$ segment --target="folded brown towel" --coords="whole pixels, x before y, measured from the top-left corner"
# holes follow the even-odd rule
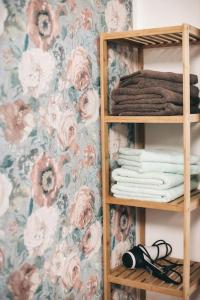
[[[133,105],[133,104],[128,107],[124,108],[113,108],[113,113],[114,115],[125,116],[140,116],[161,115],[159,116],[166,115],[182,115],[183,113],[183,106],[179,106],[171,103],[164,103],[166,104],[152,105],[153,104],[145,105]],[[192,114],[195,113],[199,113],[200,111],[197,106],[191,106],[190,110]]]
[[[183,102],[183,98],[182,94],[174,92],[162,87],[150,87],[141,89],[135,88],[123,87],[121,88],[117,88],[112,91],[111,95],[113,102],[118,103],[130,101],[135,101],[140,99],[144,103],[146,102],[142,100],[150,99],[149,100],[149,102],[152,98],[152,102],[157,103],[161,103],[166,102],[170,103],[179,104],[181,105]],[[199,98],[192,98],[191,100],[191,104],[199,104]],[[158,102],[153,101],[156,99],[160,99],[159,100]],[[151,95],[151,97],[148,96]]]
[[[183,83],[183,74],[176,73],[172,72],[165,72],[149,70],[140,70],[129,75],[121,77],[120,82],[123,82],[129,80],[131,85],[131,79],[137,76],[138,77],[140,76],[146,78],[154,79],[165,80],[179,83]],[[190,75],[190,84],[194,84],[198,83],[198,79],[197,75],[191,74]]]
[[[175,92],[183,94],[183,84],[181,83],[174,82],[165,80],[155,79],[151,79],[140,76],[133,77],[131,81],[131,84],[126,81],[126,80],[119,83],[119,87],[139,88],[141,89],[151,87],[162,87]],[[198,97],[199,93],[199,90],[197,86],[190,85],[190,96],[193,97]]]

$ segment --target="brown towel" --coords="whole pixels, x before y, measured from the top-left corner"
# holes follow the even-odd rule
[[[128,84],[127,80],[120,82],[119,87],[139,88],[141,89],[151,87],[162,87],[170,90],[175,92],[183,94],[183,84],[181,83],[174,82],[165,80],[155,79],[151,79],[143,77],[136,77],[138,76],[134,77],[133,76],[131,84]],[[190,96],[196,98],[194,97],[198,97],[199,93],[199,90],[197,86],[190,85]]]
[[[179,83],[183,83],[183,74],[176,73],[172,72],[165,72],[149,70],[140,70],[129,75],[121,77],[120,82],[123,82],[129,80],[131,85],[131,79],[137,76],[138,77],[142,76],[141,77],[154,79],[165,80]],[[198,79],[197,75],[191,74],[190,75],[190,84],[194,84],[198,83]]]
[[[122,87],[124,88],[117,88],[112,91],[111,95],[113,102],[118,103],[130,101],[142,100],[144,104],[146,99],[149,99],[149,102],[152,98],[152,102],[157,103],[161,103],[165,102],[177,104],[181,105],[183,102],[183,97],[180,93],[176,93],[167,89],[160,87],[152,87],[140,89],[131,88],[127,87]],[[191,103],[192,104],[199,104],[199,98],[192,98]],[[156,99],[160,100],[156,102],[153,101]],[[151,95],[151,97],[147,96],[145,95]]]
[[[128,106],[125,108],[113,108],[113,113],[114,115],[125,116],[137,116],[160,115],[160,116],[165,115],[182,115],[183,113],[183,106],[179,106],[171,103],[164,103],[166,104],[152,105],[153,104],[145,105],[133,105]],[[191,106],[190,111],[191,109],[191,113],[199,113],[200,111],[196,106]]]

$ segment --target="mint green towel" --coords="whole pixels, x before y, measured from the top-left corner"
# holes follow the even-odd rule
[[[164,190],[159,190],[141,187],[137,187],[125,186],[122,184],[116,183],[118,184],[114,184],[111,188],[111,192],[113,193],[114,197],[121,198],[131,199],[142,200],[160,202],[169,202],[183,195],[184,191],[184,185],[182,184],[172,188]],[[198,185],[198,181],[192,181],[191,184],[191,190],[195,189]]]
[[[155,172],[141,173],[127,169],[122,167],[123,168],[117,168],[112,171],[112,179],[118,183],[125,184],[134,184],[142,187],[144,186],[148,188],[161,189],[167,189],[178,185],[183,183],[183,179],[184,179],[183,175],[177,174],[159,172]]]
[[[148,150],[142,149],[124,148],[120,148],[119,151],[120,157],[123,158],[136,161],[137,162],[161,162],[179,164],[183,164],[184,162],[184,157],[182,152],[178,152],[169,150],[168,151],[164,150]],[[196,162],[200,161],[200,156],[195,155],[191,155],[190,159],[190,163],[193,164],[198,163]],[[122,157],[120,156],[123,155]]]
[[[161,162],[139,162],[131,160],[120,158],[117,161],[120,166],[122,166],[127,169],[142,173],[147,172],[163,172],[167,173],[184,174],[184,165],[182,164],[169,163]],[[190,169],[191,175],[200,174],[200,165],[198,164],[192,164],[191,166],[190,164]]]

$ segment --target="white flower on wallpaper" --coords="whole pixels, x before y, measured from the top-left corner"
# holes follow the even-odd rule
[[[7,8],[6,8],[4,3],[3,0],[0,0],[0,36],[3,34],[4,30],[4,23],[8,15],[8,13]]]
[[[96,121],[99,117],[99,111],[100,101],[99,96],[97,91],[93,89],[90,89],[82,95],[81,96],[78,103],[77,110],[79,111],[81,119],[87,125],[88,125]]]
[[[109,151],[111,160],[116,160],[118,157],[118,152],[120,147],[126,147],[128,143],[128,129],[126,125],[122,124],[115,124],[110,128],[109,133]]]
[[[28,251],[30,256],[41,256],[44,254],[45,250],[49,248],[53,242],[58,220],[58,214],[57,210],[53,207],[43,207],[38,209],[37,209],[33,214],[28,217],[28,219],[25,230],[24,231],[24,243]]]
[[[50,281],[54,284],[59,280],[63,286],[65,290],[70,290],[71,288],[75,288],[75,289],[79,288],[81,284],[80,277],[81,270],[80,265],[80,258],[76,249],[69,246],[66,241],[63,241],[57,245],[55,250],[50,260],[46,261],[44,267],[46,276],[50,279]]]
[[[12,185],[10,181],[6,175],[1,173],[0,174],[0,216],[1,216],[6,212],[9,207],[9,199],[12,189]]]
[[[47,107],[41,107],[39,111],[41,119],[41,124],[47,132],[51,135],[55,132],[58,140],[58,144],[60,145],[61,150],[65,151],[69,149],[75,153],[77,150],[77,123],[76,119],[75,114],[66,104],[62,96],[59,94],[54,96],[50,97]]]
[[[107,4],[105,12],[105,18],[107,26],[109,32],[116,31],[121,31],[125,30],[127,23],[127,12],[124,4],[122,2],[121,4],[119,0],[110,0]]]
[[[76,89],[81,91],[86,89],[90,83],[91,77],[91,62],[87,51],[85,48],[78,46],[80,47],[76,47],[72,52],[67,62],[65,73],[66,71],[66,78],[67,86],[72,86]]]
[[[81,244],[81,248],[85,256],[85,257],[90,258],[93,254],[97,253],[100,248],[102,241],[102,227],[101,223],[97,221],[89,226],[86,231],[83,237]]]
[[[28,136],[34,127],[35,126],[35,122],[33,113],[31,109],[23,100],[19,99],[18,100],[1,105],[0,106],[0,120],[2,120],[5,124],[3,129],[5,138],[7,141],[13,144],[17,144],[24,141]]]
[[[45,52],[41,49],[34,49],[36,48],[25,51],[23,54],[21,60],[19,64],[18,71],[19,78],[22,85],[24,94],[28,94],[36,98],[42,95],[47,93],[49,89],[49,85],[52,79],[55,66],[55,60],[53,56],[49,53]]]
[[[80,281],[81,271],[80,262],[80,258],[77,251],[73,250],[70,253],[68,247],[68,251],[64,262],[63,271],[61,275],[61,279],[65,289],[68,290],[72,288],[77,289],[79,289],[81,285],[81,279]]]
[[[129,240],[127,239],[126,241],[122,241],[118,243],[112,251],[111,254],[111,268],[114,268],[118,266],[122,263],[122,256],[126,251],[130,250],[131,246],[132,246]]]

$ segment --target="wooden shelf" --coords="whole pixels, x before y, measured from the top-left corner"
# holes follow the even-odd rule
[[[104,116],[104,122],[107,123],[156,123],[164,123],[162,124],[168,123],[172,123],[170,124],[177,123],[184,123],[184,118],[182,115],[178,116],[113,116],[108,115]],[[191,114],[190,117],[190,121],[191,123],[200,122],[200,114]]]
[[[106,199],[106,203],[109,204],[121,205],[137,207],[144,208],[161,210],[168,211],[180,212],[184,213],[184,196],[180,197],[173,201],[166,203],[157,202],[141,200],[117,198],[112,196],[110,196]],[[191,211],[199,207],[200,205],[200,191],[196,190],[191,193],[191,203],[190,207]]]
[[[110,272],[108,276],[108,281],[111,283],[122,285],[145,290],[164,294],[179,297],[183,297],[183,284],[176,285],[172,284],[168,284],[153,276],[143,269],[137,269],[132,270],[128,269],[123,266],[119,266]],[[190,295],[197,289],[200,282],[200,262],[190,262]],[[180,259],[175,259],[171,258],[170,260],[177,263],[181,263],[184,261]],[[177,267],[176,270],[182,274],[183,274],[183,267]],[[173,280],[175,278],[173,274]],[[162,260],[159,261],[162,263]]]
[[[138,48],[154,48],[163,47],[182,46],[182,35],[184,30],[184,26],[188,26],[189,30],[189,38],[190,44],[200,44],[200,30],[193,26],[185,24],[178,26],[164,27],[160,28],[142,29],[132,31],[124,32],[102,33],[103,39],[108,41],[121,43],[125,41],[130,43],[134,46]]]

